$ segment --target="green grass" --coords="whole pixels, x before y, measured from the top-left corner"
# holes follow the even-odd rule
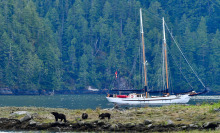
[[[81,119],[81,117],[82,113],[86,113],[89,115],[87,120],[85,121],[89,122],[92,121],[99,120],[98,116],[100,113],[104,113],[108,112],[111,113],[111,118],[109,122],[111,124],[116,123],[120,123],[124,124],[129,123],[143,123],[145,119],[151,120],[153,123],[160,124],[166,123],[168,119],[172,120],[175,124],[193,124],[198,123],[196,124],[201,125],[207,122],[213,122],[220,121],[219,117],[220,113],[214,111],[213,112],[214,108],[219,108],[220,106],[220,102],[216,103],[212,105],[206,103],[199,105],[179,105],[177,104],[168,106],[158,107],[146,107],[126,110],[122,111],[118,110],[107,111],[109,110],[103,110],[99,107],[93,110],[92,109],[88,109],[84,110],[80,109],[75,110],[59,108],[49,108],[27,107],[0,107],[0,117],[10,118],[10,114],[13,112],[18,111],[27,111],[31,113],[32,114],[37,112],[37,116],[33,118],[35,121],[40,122],[49,123],[54,121],[54,116],[49,113],[55,111],[61,113],[62,113],[66,115],[68,121],[72,122],[76,122],[76,121]],[[24,116],[14,116],[14,118],[19,119],[23,117]],[[177,120],[177,119],[181,119],[182,120]]]

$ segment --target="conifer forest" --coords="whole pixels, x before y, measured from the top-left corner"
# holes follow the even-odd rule
[[[171,33],[177,42],[186,58],[201,80],[208,87],[214,92],[220,92],[220,0],[130,0],[0,0],[0,88],[21,89],[40,90],[60,90],[64,89],[71,90],[79,90],[84,89],[88,86],[99,89],[110,89],[114,88],[114,83],[121,79],[125,80],[128,87],[137,89],[143,87],[141,49],[140,20],[140,15],[139,10],[142,8],[147,71],[147,76],[149,89],[156,90],[160,89],[163,83],[161,80],[161,53],[163,37],[162,26],[162,17],[164,17],[166,24],[170,31],[166,31],[166,35],[168,51],[169,76],[171,88],[179,92],[192,89],[199,91],[204,89],[202,85],[193,73],[176,46],[170,34]],[[116,80],[115,73],[117,70],[118,76]]]

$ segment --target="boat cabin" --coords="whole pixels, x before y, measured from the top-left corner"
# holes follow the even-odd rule
[[[107,97],[120,98],[142,98],[146,96],[143,94],[131,93],[127,95],[123,94],[125,95],[118,94],[120,95],[117,94],[113,94],[113,95],[108,94]]]

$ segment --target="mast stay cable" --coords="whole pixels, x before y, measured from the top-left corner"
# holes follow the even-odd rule
[[[167,25],[165,21],[165,25],[172,38],[174,41],[174,42],[176,45],[178,49],[181,53],[183,57],[187,63],[188,64],[195,75],[203,86],[205,89],[206,87],[202,81],[199,77],[198,75],[194,70],[188,61],[180,48],[178,44],[174,38]]]
[[[192,86],[186,77],[183,73],[181,69],[173,55],[172,55],[170,51],[170,54],[172,58],[173,59],[175,64],[179,69],[184,78],[192,89],[194,88]],[[171,51],[169,48],[168,46],[168,50]]]

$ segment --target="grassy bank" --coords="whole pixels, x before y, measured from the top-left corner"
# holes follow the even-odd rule
[[[43,123],[47,123],[54,122],[54,116],[49,113],[54,111],[65,114],[68,121],[73,122],[80,121],[82,113],[87,113],[89,116],[85,122],[89,122],[99,120],[98,114],[107,112],[111,113],[111,118],[108,122],[112,124],[117,123],[127,124],[125,123],[143,123],[143,121],[147,119],[152,121],[152,123],[158,124],[162,124],[167,125],[167,120],[171,120],[175,124],[194,124],[201,125],[207,122],[214,122],[212,121],[220,122],[220,112],[213,111],[216,108],[220,108],[220,102],[212,104],[190,105],[172,105],[160,107],[150,107],[136,108],[124,110],[109,110],[97,108],[94,110],[90,109],[82,110],[75,110],[59,108],[50,108],[28,107],[0,107],[0,118],[12,118],[19,119],[24,117],[19,115],[11,116],[10,113],[18,111],[27,111],[34,115],[34,121]]]

